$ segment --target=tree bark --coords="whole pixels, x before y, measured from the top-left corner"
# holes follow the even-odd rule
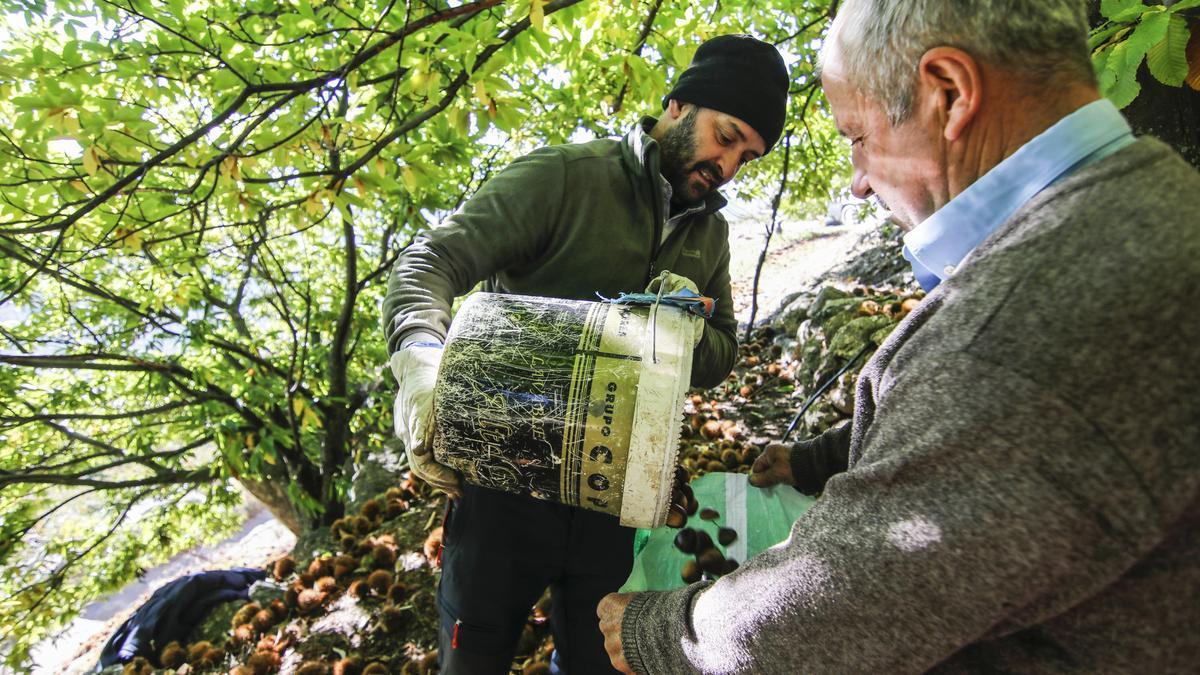
[[[1142,88],[1136,99],[1122,111],[1137,135],[1151,135],[1173,146],[1190,164],[1200,169],[1200,93],[1187,86],[1173,87],[1158,82],[1143,65],[1138,78]]]
[[[259,481],[250,480],[243,477],[237,479],[242,486],[262,503],[277,519],[296,535],[300,535],[303,529],[303,519],[289,499],[286,492],[288,477],[281,475],[275,478]]]

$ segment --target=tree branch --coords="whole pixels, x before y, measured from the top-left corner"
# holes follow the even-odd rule
[[[757,296],[761,272],[766,260],[769,245],[776,227],[781,200],[786,188],[789,171],[791,136],[791,130],[787,130],[784,137],[784,154],[779,186],[778,190],[772,200],[772,210],[770,222],[766,229],[764,243],[757,262],[752,288],[751,309],[743,339],[744,343],[750,341],[757,312]]]

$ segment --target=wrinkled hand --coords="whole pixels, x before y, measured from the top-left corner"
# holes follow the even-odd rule
[[[792,472],[790,460],[791,447],[783,444],[769,444],[754,462],[749,479],[750,484],[756,487],[763,488],[779,484],[795,485],[795,478]]]
[[[442,352],[439,347],[411,346],[392,354],[390,365],[392,371],[399,383],[394,409],[395,433],[404,443],[412,473],[454,498],[461,496],[461,488],[458,476],[452,469],[436,462],[432,454],[429,441],[432,434],[433,422],[433,392],[437,377]]]
[[[645,290],[646,293],[659,294],[660,288],[663,295],[675,293],[685,289],[689,290],[699,295],[698,286],[689,278],[664,270],[648,284]],[[693,327],[694,337],[693,344],[698,344],[703,336],[706,321],[701,317],[689,314],[688,319]]]
[[[441,567],[441,562],[442,552],[444,545],[444,526],[439,526],[430,531],[423,544],[422,550],[431,568],[437,569]]]
[[[610,593],[601,600],[597,607],[597,613],[600,629],[604,637],[604,646],[614,668],[619,672],[633,675],[634,672],[625,658],[621,638],[621,627],[625,611],[634,594],[630,593]]]

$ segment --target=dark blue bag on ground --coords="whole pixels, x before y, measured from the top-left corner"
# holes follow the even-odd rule
[[[235,568],[230,570],[219,570],[195,573],[181,577],[162,586],[115,631],[103,648],[97,668],[99,670],[111,665],[126,663],[141,655],[157,665],[159,650],[174,639],[183,642],[194,627],[203,621],[210,609],[223,602],[249,599],[248,589],[253,583],[266,577],[266,571],[252,568]]]

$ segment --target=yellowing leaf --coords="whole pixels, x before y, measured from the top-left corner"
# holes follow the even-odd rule
[[[304,209],[310,216],[319,217],[324,211],[324,207],[318,194],[319,193],[314,192],[307,197],[304,203]]]
[[[387,177],[387,165],[383,158],[377,156],[374,160],[374,167],[377,174],[381,177]]]
[[[118,227],[113,231],[113,235],[121,246],[132,252],[140,250],[142,243],[142,238],[140,232],[128,230],[122,227]]]
[[[1192,89],[1200,91],[1200,21],[1191,25],[1191,36],[1186,49],[1186,56],[1189,67],[1189,71],[1185,81]]]
[[[442,84],[442,77],[440,71],[432,71],[426,81],[423,92],[427,96],[431,97],[441,90]]]
[[[305,408],[305,402],[300,398],[293,398],[292,402],[292,406],[293,414],[297,416],[301,416]]]
[[[95,176],[102,164],[100,152],[96,146],[90,146],[85,151],[82,159],[84,171],[90,176]]]
[[[225,158],[221,163],[220,168],[221,175],[236,181],[241,181],[241,176],[238,159],[237,157],[230,155]]]
[[[360,197],[365,199],[368,195],[369,191],[367,186],[362,179],[357,176],[353,176],[353,181],[358,192]]]
[[[76,133],[80,131],[80,124],[76,113],[69,108],[57,107],[49,110],[46,117],[48,124],[59,132],[66,134]]]
[[[418,188],[418,183],[416,175],[412,168],[406,165],[401,169],[401,174],[405,185],[410,192],[414,192]]]
[[[410,78],[413,89],[417,91],[423,91],[427,88],[429,77],[428,71],[422,70],[413,70]]]
[[[447,111],[449,123],[455,131],[464,136],[469,133],[469,124],[466,110],[460,107],[453,107]]]
[[[531,26],[540,31],[544,31],[544,8],[548,0],[531,0],[530,5],[530,11],[529,15]]]
[[[490,114],[494,116],[495,104],[488,92],[485,86],[482,82],[477,82],[474,86],[474,93],[478,101],[484,106],[489,109]]]

